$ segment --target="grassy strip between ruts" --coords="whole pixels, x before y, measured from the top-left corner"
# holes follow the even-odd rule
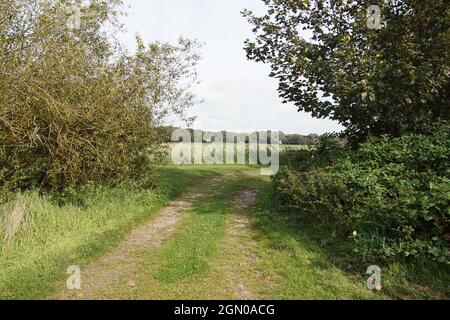
[[[207,295],[209,288],[202,286],[205,282],[201,281],[211,273],[211,262],[222,257],[217,245],[222,241],[227,227],[226,219],[232,212],[230,203],[238,189],[235,183],[237,177],[232,175],[229,179],[225,180],[223,185],[219,186],[214,190],[209,190],[209,197],[194,204],[181,226],[179,232],[156,252],[149,252],[146,260],[142,266],[137,280],[138,288],[130,295],[125,291],[123,298],[152,299],[173,299],[220,298]],[[216,286],[215,282],[209,282],[208,286]],[[200,291],[195,290],[201,287]]]

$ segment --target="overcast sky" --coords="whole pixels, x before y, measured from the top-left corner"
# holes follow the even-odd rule
[[[135,47],[135,36],[138,32],[146,42],[161,41],[175,43],[180,36],[197,40],[202,43],[202,60],[198,69],[201,83],[195,90],[198,100],[205,99],[203,103],[195,105],[188,114],[198,116],[193,126],[197,129],[216,131],[223,130],[242,132],[261,130],[281,130],[286,133],[299,133],[304,134],[340,131],[341,127],[336,122],[315,119],[304,113],[298,113],[293,105],[282,104],[277,92],[277,81],[268,77],[270,70],[269,66],[247,60],[243,48],[243,41],[252,36],[251,27],[239,12],[245,8],[250,9],[257,13],[262,13],[266,11],[261,0],[125,0],[130,15],[122,20],[128,32],[121,36],[123,42],[133,51]]]

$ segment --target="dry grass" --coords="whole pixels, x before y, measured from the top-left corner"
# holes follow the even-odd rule
[[[4,247],[9,248],[15,235],[19,232],[26,215],[26,209],[24,197],[22,194],[18,193],[15,200],[11,202],[4,205],[0,210],[0,216],[1,226],[3,237]]]

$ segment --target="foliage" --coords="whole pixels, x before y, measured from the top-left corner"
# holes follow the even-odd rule
[[[311,150],[304,149],[302,150],[292,150],[288,149],[280,151],[280,163],[282,166],[301,171],[309,170],[312,165],[313,158]]]
[[[333,226],[334,232],[344,237],[353,236],[355,241],[355,249],[365,260],[411,258],[435,260],[440,263],[450,264],[449,244],[450,240],[450,174],[449,170],[450,148],[450,128],[446,123],[431,137],[420,135],[408,135],[398,138],[393,138],[386,136],[364,143],[358,151],[349,152],[347,156],[337,156],[338,161],[331,165],[324,165],[317,159],[312,160],[310,168],[300,172],[288,167],[283,168],[274,180],[281,202],[286,206],[291,208],[321,224]],[[313,151],[316,156],[320,153]]]
[[[71,18],[66,9],[71,2],[55,0],[33,1],[6,0],[0,3],[0,185],[11,189],[38,186],[59,190],[91,181],[108,184],[115,183],[127,176],[140,175],[163,156],[162,139],[159,128],[166,117],[173,113],[183,116],[183,111],[191,105],[193,98],[188,86],[195,81],[195,65],[198,60],[197,43],[181,39],[177,45],[154,43],[146,47],[138,37],[138,49],[135,55],[128,55],[114,39],[104,34],[103,29],[121,30],[117,19],[121,12],[121,1],[115,0],[106,1],[94,0],[88,1],[81,9],[80,29],[69,28],[67,21]]]
[[[313,148],[304,148],[299,150],[288,148],[281,149],[280,158],[280,163],[282,166],[286,166],[299,171],[305,171],[310,169],[313,167],[322,167],[334,164],[340,161],[344,158],[348,157],[348,147],[344,140],[340,139],[337,134],[325,134],[317,138],[318,141]]]
[[[285,102],[293,102],[299,110],[309,112],[315,117],[335,119],[346,128],[346,132],[353,142],[363,141],[367,136],[378,136],[384,134],[399,136],[405,133],[431,133],[439,120],[449,120],[450,58],[450,2],[439,0],[338,0],[334,1],[322,0],[262,0],[268,8],[266,15],[258,16],[246,9],[243,14],[254,27],[255,40],[245,42],[248,59],[270,64],[272,68],[271,76],[279,80],[279,93]],[[382,26],[379,30],[369,29],[367,13],[369,5],[379,5],[382,12]]]
[[[317,143],[319,136],[315,134],[310,134],[306,136],[298,134],[285,134],[282,132],[280,132],[280,141],[282,144],[289,145],[314,145]]]

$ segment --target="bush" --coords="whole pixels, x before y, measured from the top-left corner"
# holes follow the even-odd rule
[[[296,150],[297,149],[284,149],[280,154],[280,164],[300,171],[306,171],[313,167],[325,167],[337,163],[343,159],[348,157],[348,146],[335,134],[324,134],[318,138],[318,144],[312,148]]]
[[[149,164],[158,163],[164,154],[161,144],[164,138],[159,128],[168,114],[183,115],[183,111],[192,104],[193,98],[188,88],[195,76],[194,69],[198,59],[196,43],[181,39],[177,45],[154,43],[146,47],[138,37],[138,49],[136,55],[129,55],[101,30],[107,26],[115,29],[121,1],[114,0],[108,1],[92,0],[83,2],[81,27],[78,31],[67,28],[67,11],[60,1],[7,0],[0,5],[0,188],[11,189],[27,189],[35,186],[58,190],[92,181],[104,184],[114,184],[126,177],[142,175],[150,169]]]
[[[280,152],[280,165],[301,171],[309,169],[311,167],[313,158],[312,157],[312,152],[309,150],[291,150],[287,149]]]
[[[364,260],[406,258],[429,259],[443,263],[450,264],[449,246],[450,242],[450,173],[449,169],[450,149],[449,125],[444,124],[433,136],[409,135],[398,138],[384,137],[362,144],[358,151],[348,152],[347,156],[337,155],[338,161],[332,165],[319,166],[320,160],[316,160],[310,168],[300,172],[287,167],[282,169],[274,180],[282,204],[289,207],[323,225],[332,226],[337,233],[345,237],[354,235],[355,251],[363,256]]]

